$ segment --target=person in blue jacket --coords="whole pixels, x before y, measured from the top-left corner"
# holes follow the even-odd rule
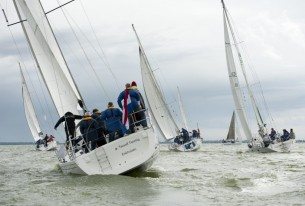
[[[125,86],[125,90],[121,92],[119,96],[118,97],[117,102],[119,106],[123,111],[124,112],[123,117],[123,124],[125,125],[127,121],[127,117],[128,119],[129,125],[129,129],[131,133],[135,132],[134,130],[135,124],[134,126],[135,119],[135,115],[133,115],[133,113],[139,111],[140,109],[139,103],[140,99],[139,95],[136,91],[131,89],[131,86],[128,82]],[[122,103],[123,100],[123,105]]]
[[[275,132],[274,128],[271,128],[271,134],[270,132],[269,136],[272,141],[274,141],[276,137],[276,130]]]
[[[126,131],[126,129],[122,122],[122,113],[120,109],[114,107],[114,104],[111,102],[109,102],[107,106],[109,108],[102,112],[102,113],[100,117],[99,118],[103,121],[105,122],[105,127],[109,134],[109,142],[114,141],[116,132],[118,133],[119,137],[123,137]]]
[[[283,135],[281,137],[282,141],[287,141],[289,139],[289,135],[290,135],[288,131],[285,129],[283,129]]]
[[[97,142],[99,137],[98,134],[98,126],[97,121],[92,118],[89,112],[86,112],[82,120],[79,125],[81,134],[83,135],[83,137],[87,144],[87,147],[90,145],[91,150],[94,150],[97,146]],[[89,151],[86,149],[85,149],[87,153]]]
[[[134,80],[131,84],[131,89],[137,92],[140,98],[139,104],[140,110],[139,112],[135,114],[136,119],[138,123],[138,124],[135,125],[139,126],[137,125],[142,125],[144,128],[147,127],[147,124],[145,112],[146,107],[145,104],[144,99],[140,91],[138,90],[137,85],[135,81]]]

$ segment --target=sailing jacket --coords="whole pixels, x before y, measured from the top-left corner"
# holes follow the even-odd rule
[[[140,101],[140,97],[137,91],[131,89],[127,89],[123,91],[122,91],[118,97],[117,102],[120,108],[123,110],[122,99],[123,101],[126,93],[127,92],[129,93],[128,98],[127,104],[128,102],[127,109],[129,114],[135,111],[139,108],[139,106],[138,102]]]
[[[97,122],[93,118],[89,116],[90,117],[84,117],[80,123],[80,131],[84,138],[87,142],[90,141],[97,140],[98,138],[98,126]]]
[[[70,112],[67,112],[65,115],[60,118],[54,127],[55,130],[61,123],[65,122],[65,130],[70,134],[74,134],[75,130],[75,120],[78,119],[82,119],[82,116],[78,115],[74,115]]]
[[[122,115],[123,115],[120,109],[116,108],[109,108],[103,112],[102,113],[100,117],[101,120],[104,121],[105,121],[106,129],[107,129],[109,133],[114,132],[119,130],[125,133],[126,129],[124,125],[122,123]]]

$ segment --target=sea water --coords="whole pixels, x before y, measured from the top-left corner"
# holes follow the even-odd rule
[[[240,145],[204,144],[199,151],[186,153],[169,151],[162,144],[160,155],[150,170],[145,173],[131,176],[110,175],[106,176],[98,175],[91,176],[71,175],[64,175],[59,169],[54,152],[47,152],[35,151],[34,145],[0,146],[0,205],[128,205],[305,205],[305,144],[296,144],[291,153],[272,153],[268,154],[248,153],[246,144]]]

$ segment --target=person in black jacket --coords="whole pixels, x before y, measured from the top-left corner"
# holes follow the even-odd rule
[[[91,117],[96,121],[98,128],[98,138],[97,145],[98,147],[107,144],[105,137],[106,131],[105,126],[103,121],[101,121],[100,116],[101,116],[101,112],[97,109],[93,109]]]
[[[71,140],[73,140],[75,136],[75,120],[78,119],[82,119],[82,116],[78,115],[74,115],[74,114],[70,112],[66,112],[65,115],[60,118],[54,127],[55,131],[59,125],[64,122],[65,122],[65,127],[64,125],[66,136],[66,140],[68,143],[69,139],[69,136],[71,136]]]

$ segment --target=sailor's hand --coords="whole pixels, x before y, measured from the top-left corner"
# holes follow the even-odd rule
[[[54,130],[57,130],[56,126],[55,128],[54,126]]]

